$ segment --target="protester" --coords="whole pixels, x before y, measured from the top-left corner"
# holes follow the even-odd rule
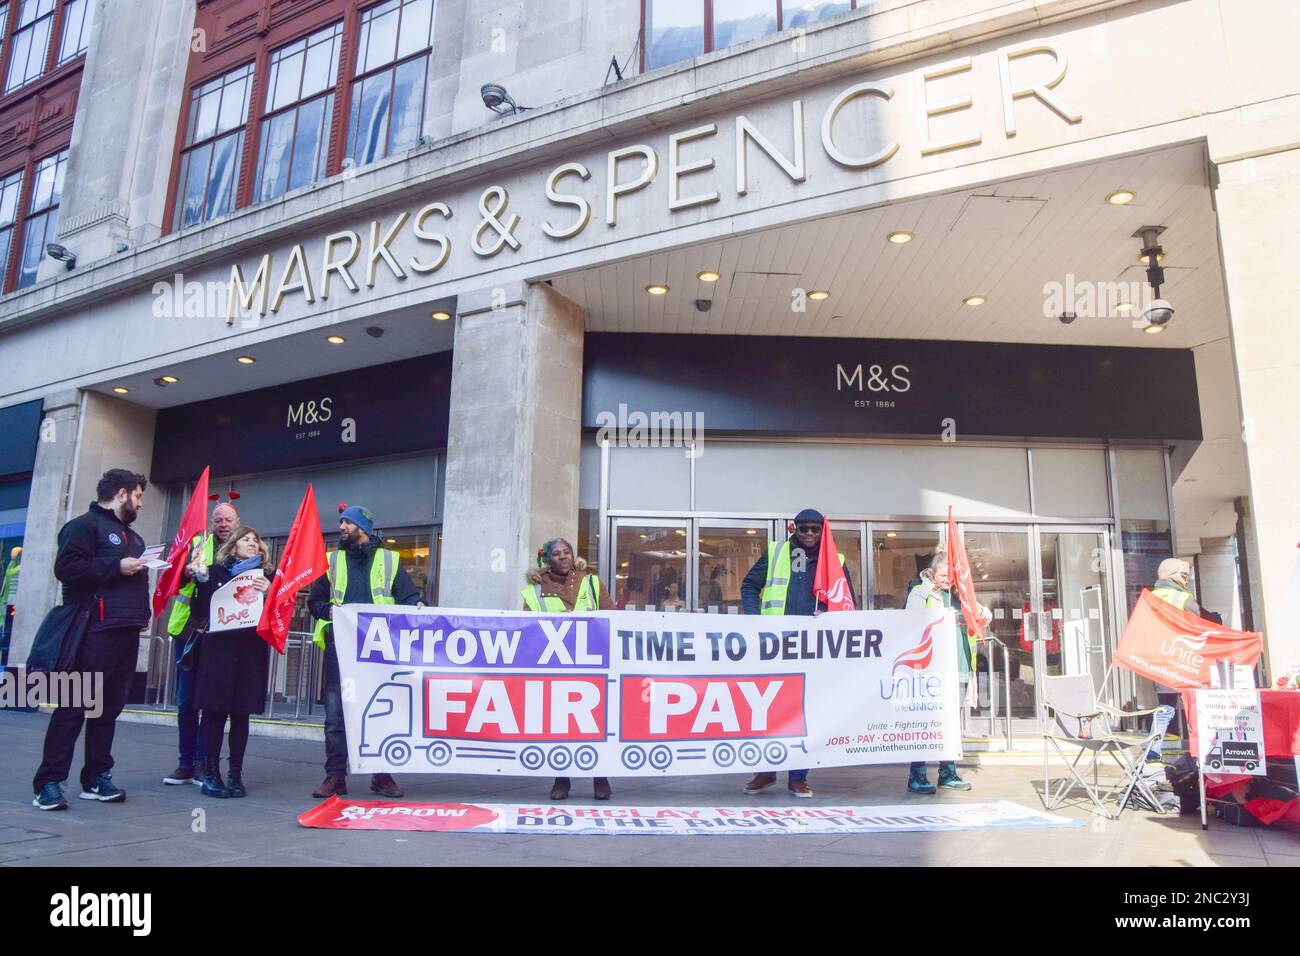
[[[525,610],[558,613],[616,609],[596,572],[588,570],[586,559],[574,557],[572,545],[565,539],[557,538],[546,542],[537,552],[536,566],[525,573],[527,583],[521,592]],[[555,777],[550,794],[550,800],[564,800],[569,796],[572,780],[568,777]],[[608,800],[613,792],[607,778],[597,776],[593,781],[593,797],[598,800]]]
[[[384,549],[371,539],[374,534],[374,516],[367,508],[345,505],[340,514],[340,547],[330,554],[327,574],[314,582],[309,593],[308,606],[316,622],[312,640],[324,651],[324,696],[325,710],[326,778],[312,794],[317,798],[347,794],[346,784],[348,752],[342,702],[339,664],[330,621],[334,605],[363,603],[423,606],[419,592],[402,566],[397,552]],[[372,774],[370,790],[393,799],[404,795],[390,773]]]
[[[189,644],[181,638],[191,617],[191,604],[196,586],[191,569],[199,557],[204,567],[214,565],[216,550],[228,541],[239,520],[237,511],[232,502],[222,502],[215,507],[212,514],[210,534],[197,535],[190,541],[190,559],[183,572],[184,583],[172,603],[167,629],[173,643],[179,743],[179,761],[176,770],[163,779],[164,784],[177,785],[188,783],[202,784],[205,770],[205,735],[200,728],[200,712],[194,701],[197,660],[183,660],[188,646],[190,658],[198,653],[198,643]]]
[[[209,632],[212,596],[235,577],[248,571],[261,571],[251,585],[265,594],[272,574],[267,547],[253,528],[242,526],[229,533],[209,566],[200,552],[187,569],[197,585],[192,597],[192,613],[186,632],[186,641],[199,644],[194,704],[202,713],[205,761],[201,794],[216,798],[247,796],[242,778],[242,770],[249,734],[249,716],[264,710],[268,673],[268,646],[256,632],[256,624],[227,631]],[[229,721],[229,773],[223,785],[220,770],[220,758],[227,717]]]
[[[824,521],[824,516],[813,508],[801,510],[794,520],[795,530],[792,537],[784,541],[771,543],[746,575],[741,586],[742,606],[745,614],[812,616],[825,611],[825,605],[816,599],[814,589]],[[807,782],[808,770],[792,768],[788,774],[788,791],[795,797],[810,798],[814,795]],[[757,794],[776,782],[776,771],[761,771],[744,786],[744,794]],[[844,562],[844,554],[838,555],[850,593],[854,583]]]
[[[16,546],[11,551],[10,562],[5,570],[0,588],[0,612],[3,616],[0,626],[0,670],[7,666],[14,618],[16,610],[15,606],[18,588],[22,548]]]
[[[921,581],[910,590],[904,608],[950,608],[954,606],[947,552],[943,549],[937,549],[932,557],[928,568],[921,572]],[[958,639],[958,671],[961,690],[960,699],[964,699],[975,661],[975,638],[958,615],[957,625]],[[959,776],[955,761],[940,761],[939,766],[938,788],[966,791],[971,789],[971,785]],[[907,787],[909,793],[936,794],[936,787],[928,781],[925,761],[911,763]],[[979,605],[978,612],[982,620],[991,620],[991,615],[985,607]]]
[[[1162,560],[1157,569],[1157,580],[1152,589],[1153,596],[1198,617],[1202,615],[1201,609],[1190,590],[1191,567],[1189,563],[1176,557]],[[1158,703],[1153,719],[1153,728],[1157,737],[1145,756],[1149,763],[1163,762],[1163,744],[1165,735],[1176,714],[1175,705],[1180,695],[1171,688],[1157,683],[1156,688]]]
[[[33,780],[34,806],[41,810],[66,810],[68,806],[61,789],[69,774],[77,739],[85,722],[85,755],[80,777],[82,799],[109,802],[124,802],[126,793],[112,783],[112,746],[116,721],[126,701],[135,672],[140,633],[150,622],[149,576],[140,557],[146,548],[143,538],[129,527],[140,513],[147,482],[145,476],[123,469],[105,471],[97,486],[97,499],[85,513],[66,523],[59,532],[54,574],[63,585],[63,604],[90,605],[91,619],[75,657],[75,670],[82,674],[83,688],[92,687],[91,674],[102,674],[102,699],[95,701],[81,700],[82,706],[59,706],[51,716],[45,735],[42,762]],[[99,716],[87,716],[87,711],[100,708]]]

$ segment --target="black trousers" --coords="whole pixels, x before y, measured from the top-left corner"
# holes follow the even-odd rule
[[[139,644],[139,627],[89,632],[85,635],[77,657],[77,670],[83,674],[82,692],[89,693],[92,685],[89,675],[96,673],[102,674],[101,714],[88,718],[86,708],[61,706],[52,714],[45,736],[42,763],[33,781],[33,790],[37,794],[46,783],[67,781],[78,737],[85,723],[84,764],[79,778],[83,789],[93,786],[100,774],[111,770],[114,764],[111,753],[116,721],[124,706],[134,676]]]

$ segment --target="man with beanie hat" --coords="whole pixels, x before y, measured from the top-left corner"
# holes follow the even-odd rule
[[[367,508],[344,505],[340,507],[340,546],[331,554],[326,575],[316,579],[309,592],[308,605],[316,623],[312,640],[324,650],[324,698],[325,708],[326,778],[312,795],[319,798],[346,794],[347,757],[348,753],[342,703],[340,669],[330,621],[334,606],[344,604],[392,604],[424,606],[419,592],[402,566],[397,552],[381,548],[373,539],[374,517]],[[370,790],[382,796],[400,798],[403,794],[389,773],[372,774]]]
[[[0,626],[0,670],[7,665],[19,579],[22,548],[16,545],[11,551],[9,563],[0,582],[0,612],[3,616]]]
[[[824,521],[824,516],[813,508],[801,510],[794,520],[794,534],[785,541],[773,542],[746,575],[741,587],[743,611],[747,614],[800,615],[813,616],[825,610],[825,605],[816,600],[814,589]],[[807,783],[807,770],[791,769],[788,776],[788,788],[791,795],[809,799],[814,794]],[[776,771],[765,771],[756,774],[744,787],[745,794],[756,794],[776,783]],[[853,583],[846,565],[843,572],[849,588],[853,592]],[[838,555],[842,567],[845,559],[842,553]]]

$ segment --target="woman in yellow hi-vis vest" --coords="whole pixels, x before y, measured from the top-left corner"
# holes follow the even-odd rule
[[[556,538],[545,543],[537,552],[537,567],[529,569],[525,576],[527,582],[521,593],[525,610],[561,613],[616,609],[596,572],[588,570],[586,560],[574,556],[572,545],[564,538]],[[570,777],[556,777],[549,797],[556,801],[568,798],[571,786]],[[608,800],[612,792],[607,778],[597,776],[594,780],[594,799]]]

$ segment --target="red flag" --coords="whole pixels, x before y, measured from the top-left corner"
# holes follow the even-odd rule
[[[979,636],[983,636],[988,622],[981,619],[971,569],[964,545],[964,541],[955,523],[950,505],[948,514],[947,541],[949,580],[957,591],[963,616],[968,629]]]
[[[825,604],[828,611],[856,610],[855,603],[836,549],[828,519],[824,519],[817,569],[814,580],[814,590],[815,600]]]
[[[1167,603],[1144,589],[1129,620],[1114,657],[1114,663],[1175,690],[1205,689],[1210,687],[1210,673],[1214,662],[1226,660],[1246,666],[1254,665],[1263,652],[1262,633],[1240,631],[1218,625]]]
[[[257,626],[258,635],[283,655],[297,593],[327,571],[327,557],[314,496],[313,487],[309,484],[288,537],[280,563],[264,599],[262,614]]]
[[[183,582],[183,570],[189,559],[190,543],[195,536],[204,533],[207,527],[207,510],[209,479],[209,467],[204,468],[174,538],[167,558],[171,566],[160,574],[153,597],[153,612],[155,616],[160,616],[171,597],[178,592]]]

